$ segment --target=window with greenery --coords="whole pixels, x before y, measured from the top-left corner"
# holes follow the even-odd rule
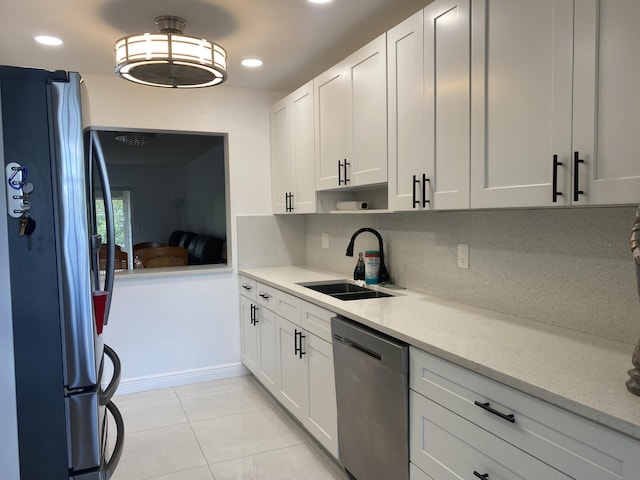
[[[114,216],[115,244],[121,247],[122,250],[128,253],[132,253],[131,216],[131,198],[130,191],[125,189],[111,189],[112,201]],[[102,192],[96,192],[96,198],[95,202],[96,208],[96,214],[97,232],[102,238],[103,243],[106,243],[106,220],[104,206],[104,201]],[[132,268],[132,255],[129,255],[129,268]]]

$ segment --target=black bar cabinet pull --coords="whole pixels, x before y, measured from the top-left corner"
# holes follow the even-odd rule
[[[562,166],[564,164],[558,161],[558,155],[554,153],[553,158],[553,174],[552,187],[553,191],[552,196],[552,202],[555,203],[557,202],[557,197],[563,195],[562,192],[558,191],[558,166]]]
[[[489,480],[489,474],[485,473],[486,474],[481,474],[478,472],[474,470],[473,473],[476,477],[485,480]]]
[[[574,154],[574,192],[573,199],[575,202],[579,201],[579,195],[584,194],[585,191],[579,190],[579,164],[584,162],[584,160],[579,158],[579,153],[577,150]]]
[[[294,329],[294,354],[299,356],[301,359],[303,355],[307,353],[302,350],[302,340],[307,337],[301,333],[303,333],[303,332],[296,329]]]
[[[343,184],[342,175],[342,164],[341,160],[338,160],[338,181],[339,185],[341,185]]]
[[[344,161],[344,184],[346,185],[350,180],[347,176],[347,166],[351,164],[349,163],[346,158]]]
[[[301,346],[299,346],[298,341],[298,335],[302,332],[300,332],[296,329],[294,329],[294,355],[298,355],[301,349]]]
[[[293,193],[291,192],[287,192],[286,195],[286,202],[285,211],[288,212],[293,212],[294,208],[293,207]]]
[[[287,191],[285,194],[285,212],[289,212],[289,194]]]
[[[299,358],[303,358],[301,357],[307,353],[302,349],[303,343],[303,339],[307,337],[301,333],[303,332],[301,330],[299,333]]]
[[[423,208],[426,208],[427,204],[431,202],[430,201],[427,197],[427,193],[428,189],[427,184],[430,180],[423,172],[422,177],[422,198]]]
[[[257,314],[257,306],[253,304],[251,304],[251,323],[255,326],[258,322],[256,312]]]
[[[420,183],[416,176],[417,175],[413,175],[413,208],[415,208],[420,205],[420,203],[416,198],[416,184],[418,184]]]
[[[490,407],[490,402],[482,403],[474,400],[474,404],[479,407],[495,415],[499,416],[499,417],[512,423],[515,423],[515,418],[513,414],[505,414],[494,409]]]

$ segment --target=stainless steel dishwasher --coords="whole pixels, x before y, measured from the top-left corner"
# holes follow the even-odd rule
[[[408,374],[409,364],[407,344],[342,317],[335,317],[331,319],[337,404],[338,436],[340,459],[350,477],[359,480],[409,480],[408,438]]]

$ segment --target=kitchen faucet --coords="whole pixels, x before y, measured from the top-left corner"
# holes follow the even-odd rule
[[[346,256],[353,257],[354,253],[354,243],[357,236],[361,233],[365,232],[369,232],[375,235],[379,242],[380,263],[379,272],[379,283],[384,283],[390,281],[390,276],[385,265],[384,259],[383,242],[382,238],[378,231],[374,229],[368,227],[364,227],[356,231],[352,236],[347,248],[346,252]]]

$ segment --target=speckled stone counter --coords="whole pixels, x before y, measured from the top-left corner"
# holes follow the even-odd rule
[[[349,301],[341,301],[299,285],[297,283],[344,279],[342,275],[299,267],[271,267],[241,270],[241,274],[299,297],[406,342],[421,349],[570,411],[640,440],[640,397],[630,394],[626,388],[627,372],[631,367],[631,354],[635,346],[557,327],[406,290],[393,291],[394,297]]]

